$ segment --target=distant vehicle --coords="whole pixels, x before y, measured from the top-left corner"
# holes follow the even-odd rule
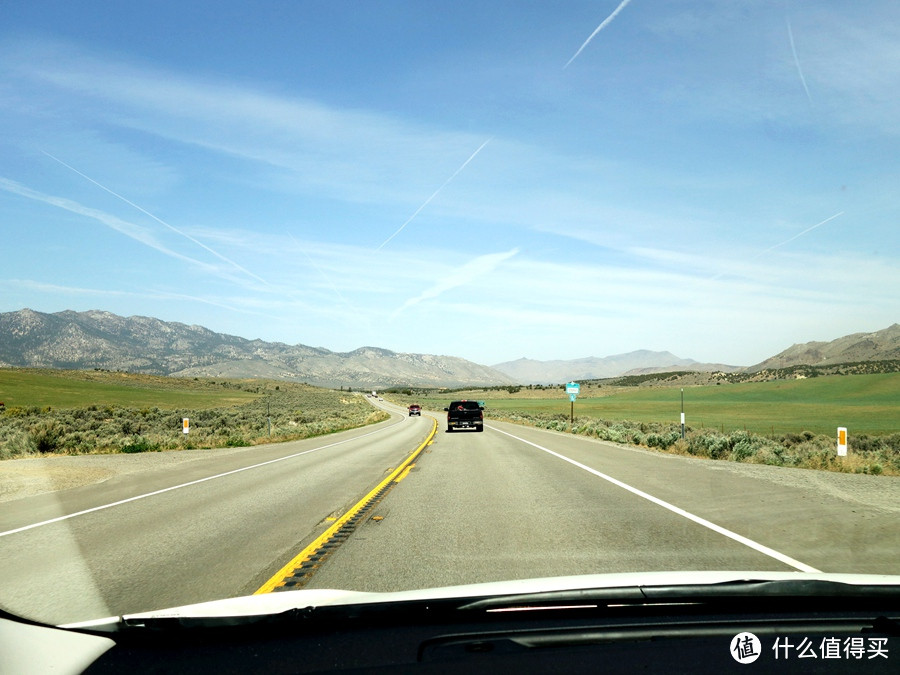
[[[451,433],[454,429],[473,428],[478,432],[483,432],[483,406],[477,401],[465,400],[451,402],[451,404],[443,410],[447,411],[447,431]]]
[[[408,406],[408,412],[409,416],[417,415],[415,416],[421,416],[421,406],[418,404],[412,404]]]

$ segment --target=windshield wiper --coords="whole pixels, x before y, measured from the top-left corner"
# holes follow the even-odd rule
[[[501,596],[480,599],[458,607],[462,610],[498,611],[503,608],[522,607],[558,606],[570,608],[581,603],[600,605],[704,604],[739,598],[801,598],[811,600],[823,600],[837,598],[875,599],[900,598],[900,586],[870,584],[862,585],[815,579],[798,578],[789,580],[739,580],[708,584],[695,584],[564,590]]]

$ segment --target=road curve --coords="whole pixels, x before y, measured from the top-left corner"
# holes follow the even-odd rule
[[[61,623],[252,593],[298,550],[328,526],[329,518],[338,516],[400,464],[431,430],[432,420],[394,415],[391,420],[374,426],[302,441],[253,447],[219,456],[214,451],[198,454],[195,460],[119,476],[101,483],[9,501],[0,507],[0,557],[4,562],[4,574],[0,576],[0,604],[6,610],[48,622]]]
[[[826,475],[813,471],[702,460],[624,448],[586,438],[490,421],[484,433],[442,432],[409,475],[376,510],[377,520],[368,520],[311,581],[308,587],[384,591],[541,576],[659,570],[750,570],[900,573],[896,552],[900,535],[896,526],[900,505],[897,480],[872,476]],[[849,488],[856,484],[871,488],[865,498]]]
[[[509,579],[591,573],[662,570],[821,570],[827,572],[900,573],[897,560],[900,482],[886,477],[842,475],[687,458],[622,447],[586,438],[490,421],[484,433],[444,432],[443,416],[434,412],[440,432],[352,534],[307,581],[305,587],[384,591]],[[7,501],[0,506],[0,555],[5,563],[0,582],[0,604],[8,610],[48,622],[70,622],[254,593],[420,446],[434,425],[430,416],[408,418],[400,407],[377,403],[394,414],[388,423],[315,439],[239,450],[198,452],[189,461],[113,477],[103,483]]]

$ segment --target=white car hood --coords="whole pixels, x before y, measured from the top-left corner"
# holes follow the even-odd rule
[[[418,601],[459,598],[473,599],[512,595],[605,588],[719,584],[742,581],[818,580],[857,585],[900,585],[900,575],[826,574],[822,573],[736,571],[675,571],[584,575],[515,580],[392,592],[366,592],[332,589],[310,589],[278,592],[223,599],[165,609],[67,624],[63,628],[93,628],[118,623],[123,620],[175,618],[247,617],[277,614],[290,610],[316,607]]]

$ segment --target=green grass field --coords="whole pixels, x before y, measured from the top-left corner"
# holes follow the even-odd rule
[[[715,428],[726,432],[743,429],[763,434],[799,433],[806,430],[818,434],[835,435],[837,426],[846,426],[852,433],[887,434],[900,431],[900,373],[835,376],[714,386],[688,387],[683,390],[687,426],[694,428]],[[680,423],[681,393],[680,387],[646,389],[624,388],[609,396],[576,399],[574,414],[608,420]],[[485,400],[488,414],[517,411],[569,415],[571,404],[563,391],[548,392],[548,398],[489,398],[489,393],[473,391],[452,396]],[[430,396],[420,402],[432,408],[442,409],[450,399]]]
[[[207,383],[199,384],[194,381],[124,373],[65,371],[45,371],[0,369],[0,399],[6,407],[73,408],[85,408],[91,406],[115,406],[131,408],[157,408],[169,410],[178,408],[205,409],[234,406],[249,402],[258,397],[255,393],[229,388],[212,386]]]

